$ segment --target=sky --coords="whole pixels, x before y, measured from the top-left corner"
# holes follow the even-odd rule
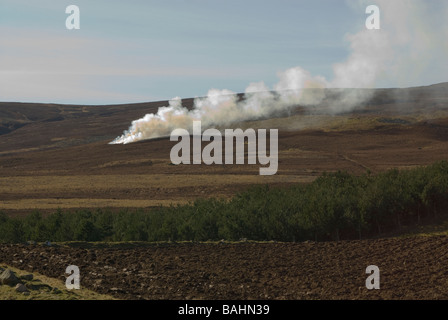
[[[350,36],[365,28],[366,13],[364,1],[336,0],[133,0],[128,1],[108,0],[32,0],[0,0],[0,101],[9,101],[78,104],[112,104],[167,100],[175,97],[186,98],[204,96],[212,88],[243,92],[250,83],[262,81],[270,88],[278,82],[279,73],[300,65],[312,75],[332,79],[335,72],[334,65],[346,61],[354,49]],[[414,76],[390,77],[375,82],[376,87],[396,87],[426,85],[447,81],[447,69],[429,61]],[[427,16],[434,13],[433,25],[446,26],[446,0],[427,0]],[[68,5],[77,5],[80,10],[80,30],[68,30],[65,23],[68,15],[65,10]],[[382,15],[396,15],[395,20],[401,20],[400,11],[380,9]],[[435,55],[434,63],[446,57],[447,44],[440,44],[443,54]],[[411,21],[420,31],[418,16]],[[387,32],[388,25],[384,22],[380,31]],[[430,49],[439,52],[433,43]],[[425,51],[425,43],[418,47]],[[399,26],[404,29],[409,21]],[[406,0],[393,0],[402,2],[406,7]],[[418,53],[412,59],[419,59]]]

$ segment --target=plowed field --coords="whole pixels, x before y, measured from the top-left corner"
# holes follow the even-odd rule
[[[5,245],[0,247],[0,261],[29,272],[35,271],[50,277],[66,279],[65,269],[69,265],[77,265],[80,269],[82,287],[123,299],[146,299],[150,300],[169,299],[183,300],[198,299],[303,299],[332,300],[345,299],[431,300],[448,298],[448,236],[405,238],[317,243],[313,242],[299,243],[192,243],[172,244],[96,247],[91,245],[77,246]],[[380,270],[380,289],[367,290],[366,285],[366,267],[375,264]]]

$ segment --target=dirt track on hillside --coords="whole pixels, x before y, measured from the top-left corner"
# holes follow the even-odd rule
[[[77,265],[80,269],[82,287],[123,299],[143,299],[147,300],[172,299],[188,300],[193,299],[277,299],[300,300],[307,299],[324,300],[353,299],[423,300],[448,299],[448,256],[447,252],[448,236],[424,237],[319,243],[230,243],[196,244],[191,243],[130,246],[126,248],[111,247],[101,248],[86,245],[79,247],[31,245],[4,245],[0,247],[0,261],[31,272],[35,271],[50,277],[66,279],[65,269],[69,265]],[[378,265],[380,272],[380,290],[368,290],[365,285],[368,275],[365,268],[370,265]]]

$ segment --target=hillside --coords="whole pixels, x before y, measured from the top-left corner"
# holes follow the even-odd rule
[[[170,150],[175,143],[164,137],[125,145],[107,144],[127,129],[132,121],[167,104],[167,101],[111,106],[75,106],[46,104],[0,103],[0,210],[13,218],[28,215],[36,209],[48,216],[59,208],[68,211],[83,208],[98,209],[144,208],[188,202],[199,198],[216,197],[229,198],[255,184],[282,186],[312,182],[324,172],[340,170],[359,175],[369,171],[374,174],[393,168],[406,169],[448,159],[448,83],[418,88],[374,90],[372,99],[349,112],[332,115],[324,112],[338,91],[329,92],[322,104],[311,108],[296,106],[290,114],[278,114],[271,118],[237,123],[233,127],[250,128],[279,128],[279,170],[275,176],[259,176],[259,165],[171,165]],[[237,242],[223,240],[219,242],[109,243],[4,244],[0,246],[0,264],[62,280],[66,278],[65,269],[68,264],[77,264],[82,271],[82,287],[121,299],[172,299],[183,300],[206,299],[275,299],[324,300],[345,299],[374,300],[411,300],[446,299],[446,221],[434,226],[439,234],[411,237],[319,242],[308,241],[299,243],[256,242],[244,238]],[[381,290],[368,290],[365,286],[368,265],[377,265],[381,273]],[[2,298],[20,295],[11,288],[4,288]],[[38,299],[43,296],[36,291],[29,296]],[[192,99],[187,99],[183,104],[192,107]]]
[[[175,143],[164,137],[125,145],[113,145],[107,144],[127,129],[132,121],[168,103],[166,101],[124,105],[100,106],[77,106],[38,104],[4,103],[0,104],[1,122],[11,132],[0,134],[0,209],[10,214],[25,214],[36,208],[50,212],[56,208],[145,207],[183,203],[201,197],[229,197],[253,184],[285,185],[312,181],[323,172],[341,170],[359,174],[368,171],[379,172],[392,168],[405,168],[428,164],[448,158],[448,83],[425,87],[404,89],[377,89],[370,101],[349,113],[332,115],[320,112],[331,100],[331,93],[321,105],[311,109],[297,106],[289,116],[279,115],[270,119],[237,123],[233,127],[250,128],[279,128],[279,168],[275,176],[260,176],[258,172],[260,165],[171,165],[170,150]],[[186,99],[183,104],[192,107],[192,99]]]

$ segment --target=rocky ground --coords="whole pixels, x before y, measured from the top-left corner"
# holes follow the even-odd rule
[[[85,289],[81,291],[66,287],[65,281],[59,279],[55,279],[44,276],[35,271],[31,273],[26,271],[9,266],[0,264],[0,300],[6,300],[10,301],[21,300],[109,300],[114,299],[113,297],[96,293],[90,290]]]
[[[319,300],[444,300],[448,298],[448,256],[447,252],[448,236],[420,237],[316,243],[254,243],[250,242],[230,243],[208,243],[100,245],[85,244],[71,245],[1,245],[0,250],[0,261],[29,272],[38,272],[46,276],[65,281],[68,275],[64,272],[69,264],[79,266],[81,279],[81,290],[88,289],[120,299],[171,300],[220,299]],[[379,289],[366,289],[366,280],[369,276],[365,268],[375,264],[379,269]]]

